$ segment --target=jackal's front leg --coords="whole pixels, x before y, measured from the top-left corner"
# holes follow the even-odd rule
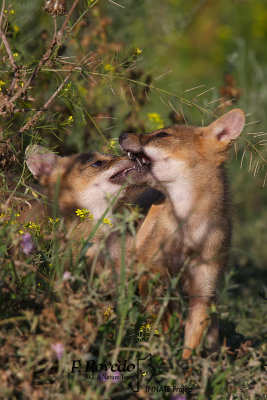
[[[201,343],[203,336],[208,325],[210,325],[208,337],[212,349],[216,348],[218,337],[218,328],[217,321],[210,321],[209,314],[209,309],[214,298],[218,279],[218,268],[215,266],[202,265],[196,267],[190,271],[187,277],[188,281],[188,285],[187,289],[189,296],[189,309],[188,316],[185,327],[185,335],[183,357],[185,359],[189,358],[193,350],[198,348]]]
[[[188,318],[186,322],[185,329],[185,338],[184,345],[183,358],[185,359],[189,358],[191,354],[193,349],[195,349],[200,345],[203,335],[208,324],[208,310],[209,302],[202,302],[191,299],[189,301],[189,313]]]

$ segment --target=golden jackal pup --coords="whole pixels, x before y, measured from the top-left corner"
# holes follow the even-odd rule
[[[77,218],[75,212],[78,209],[85,209],[90,211],[95,221],[101,217],[110,204],[111,199],[118,194],[118,199],[112,208],[118,205],[121,198],[134,195],[134,191],[130,186],[137,184],[143,178],[146,173],[146,169],[139,164],[130,160],[126,157],[114,157],[96,152],[79,154],[67,157],[61,157],[48,151],[40,146],[31,146],[26,151],[26,162],[29,169],[38,179],[47,198],[47,205],[41,202],[34,201],[31,208],[26,213],[22,213],[23,220],[37,221],[42,222],[43,219],[53,215],[53,208],[56,204],[58,208],[58,215],[61,215],[67,222],[69,227],[75,229],[74,236],[78,242],[82,236],[86,239],[89,235],[92,227],[92,222],[83,221],[77,228]],[[128,184],[119,195],[122,185],[126,183]],[[112,219],[112,210],[109,211],[108,218]]]
[[[165,193],[167,199],[160,204],[152,206],[137,235],[137,248],[140,260],[154,272],[159,272],[164,276],[167,272],[174,277],[184,267],[184,272],[182,277],[183,289],[189,296],[189,314],[185,329],[185,348],[183,354],[184,359],[189,357],[192,349],[198,348],[208,322],[208,308],[214,298],[219,279],[225,267],[231,238],[231,213],[225,176],[224,163],[227,158],[229,149],[232,143],[242,132],[245,122],[245,115],[241,109],[236,109],[227,113],[208,126],[204,127],[175,126],[147,134],[122,134],[119,139],[122,149],[129,153],[131,159],[137,158],[140,163],[149,165],[150,169],[149,183]],[[213,343],[217,342],[217,330],[214,325],[210,338]]]

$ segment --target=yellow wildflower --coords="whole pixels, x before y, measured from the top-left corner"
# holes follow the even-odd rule
[[[0,91],[2,91],[2,85],[3,87],[6,83],[4,81],[0,80]]]
[[[20,229],[18,232],[18,234],[22,235],[23,233],[24,235],[24,231]]]
[[[14,58],[16,58],[20,55],[16,52],[13,54]]]
[[[9,13],[10,15],[14,15],[15,13],[16,12],[12,9],[8,11],[9,10],[6,10],[4,12],[5,14]]]
[[[115,140],[111,140],[109,146],[110,148],[114,148],[116,143],[116,141]]]
[[[69,116],[68,120],[66,121],[70,124],[74,122],[74,117],[73,116]]]
[[[158,329],[154,329],[152,325],[148,323],[145,325],[140,326],[139,331],[137,335],[137,339],[140,341],[143,340],[147,340],[151,333],[156,334],[154,335],[159,335],[159,333]]]
[[[103,220],[103,224],[111,225],[110,226],[112,229],[113,225],[109,219],[110,218],[104,218]]]
[[[109,307],[107,311],[104,312],[104,317],[107,319],[109,319],[111,316],[113,312],[113,308]]]
[[[54,224],[58,223],[60,220],[59,218],[55,218],[55,219],[49,217],[49,223]]]
[[[36,224],[35,223],[30,221],[31,222],[26,223],[24,226],[26,229],[35,230],[36,234],[39,234],[40,232],[40,225]]]
[[[71,88],[71,83],[68,83],[64,89],[66,92],[70,90]]]
[[[77,209],[75,212],[78,217],[82,220],[86,219],[87,218],[88,218],[92,220],[94,219],[92,213],[88,210],[84,208],[85,209]]]
[[[137,49],[135,51],[137,55],[140,55],[142,52],[143,51],[139,48],[135,48]]]
[[[30,229],[36,229],[37,227],[38,226],[34,223],[30,222],[28,226],[26,226]]]
[[[114,71],[114,67],[110,64],[106,64],[104,67],[105,71],[109,72],[113,72]]]
[[[164,127],[164,123],[161,117],[158,113],[148,113],[148,117],[150,121],[154,125],[156,129],[160,129]]]

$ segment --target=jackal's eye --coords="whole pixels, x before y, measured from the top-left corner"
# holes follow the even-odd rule
[[[154,136],[157,138],[163,138],[169,136],[171,135],[165,132],[160,132]]]
[[[98,167],[102,166],[103,162],[102,164],[102,161],[98,160],[100,161],[96,161],[96,162],[90,165],[93,167]]]

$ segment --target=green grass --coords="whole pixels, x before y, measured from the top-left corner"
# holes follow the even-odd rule
[[[151,353],[156,375],[149,385],[193,389],[185,395],[187,399],[267,399],[267,300],[266,268],[267,260],[266,237],[267,212],[266,207],[266,156],[265,137],[250,134],[266,131],[267,84],[266,67],[266,14],[261,0],[245,4],[218,2],[214,5],[207,1],[197,10],[194,1],[138,2],[129,0],[125,11],[111,3],[97,4],[85,13],[83,20],[55,53],[51,61],[38,75],[26,98],[17,99],[16,108],[40,108],[66,77],[65,71],[68,62],[82,59],[89,51],[92,57],[82,69],[73,73],[69,82],[35,126],[18,137],[17,131],[34,115],[32,111],[1,116],[0,133],[1,197],[0,238],[0,399],[86,399],[90,400],[119,399],[169,399],[180,392],[145,392],[147,380],[152,372],[147,362],[140,361],[140,390],[135,393],[129,386],[129,380],[136,387],[136,379],[101,382],[82,373],[72,374],[73,360],[80,360],[84,369],[87,360],[105,364],[132,363],[137,367],[138,361]],[[44,144],[63,155],[87,150],[118,153],[118,147],[112,145],[122,131],[142,132],[156,129],[148,114],[159,113],[156,120],[168,125],[174,124],[173,109],[184,115],[189,124],[208,123],[214,116],[222,113],[222,108],[217,109],[224,71],[231,73],[237,79],[236,87],[241,89],[240,99],[232,105],[245,109],[248,125],[237,143],[237,156],[233,151],[229,164],[229,180],[233,195],[234,235],[227,273],[219,291],[219,304],[212,312],[217,312],[220,323],[220,351],[212,356],[203,357],[194,354],[190,362],[182,360],[183,330],[177,315],[172,316],[169,333],[162,333],[160,318],[170,297],[176,296],[171,289],[160,300],[156,315],[148,312],[138,293],[139,278],[145,267],[125,259],[123,239],[121,264],[106,269],[100,274],[88,273],[84,259],[84,246],[83,242],[80,260],[66,267],[63,260],[69,257],[71,244],[66,238],[66,228],[62,221],[54,227],[47,221],[44,232],[32,227],[20,228],[33,234],[35,247],[30,255],[23,254],[18,219],[15,215],[21,203],[34,198],[30,189],[31,179],[24,161],[24,153],[28,144]],[[25,82],[45,50],[52,34],[53,20],[36,2],[13,0],[14,13],[8,16],[7,35],[12,51],[18,53],[17,63],[24,66],[19,82]],[[13,78],[3,45],[1,45],[0,78],[4,83],[0,92],[5,94]],[[126,224],[133,226],[133,217],[130,213],[120,216],[118,226],[123,235],[126,231]],[[175,300],[184,320],[187,314],[186,300],[182,297]],[[81,2],[79,11],[73,15],[72,23],[87,9],[86,2]],[[155,292],[159,277],[155,276],[150,282],[151,298]],[[6,198],[12,194],[12,204],[6,205]],[[68,280],[64,274],[66,268],[72,274]],[[174,72],[155,80],[170,69]],[[138,47],[143,50],[142,55],[135,53]],[[65,17],[58,17],[59,26]],[[157,15],[162,15],[160,27]],[[107,16],[113,18],[110,25]],[[214,86],[213,90],[202,93]]]
[[[182,360],[183,331],[177,316],[173,314],[169,332],[162,333],[159,315],[164,311],[169,297],[174,295],[171,291],[159,300],[160,308],[157,315],[148,314],[138,294],[137,286],[142,268],[133,262],[128,270],[123,251],[119,271],[111,268],[89,279],[83,260],[68,267],[71,275],[66,281],[62,259],[68,250],[68,245],[59,246],[58,233],[66,231],[62,223],[56,225],[51,239],[47,239],[49,232],[54,230],[47,222],[45,235],[34,228],[28,228],[35,238],[35,248],[29,256],[24,255],[20,242],[21,236],[17,232],[20,227],[15,216],[6,212],[7,217],[2,217],[1,238],[1,331],[0,335],[2,356],[1,369],[2,382],[0,392],[2,398],[32,398],[36,395],[43,399],[61,398],[100,399],[124,399],[145,398],[146,377],[141,373],[151,374],[147,364],[140,366],[140,391],[134,394],[129,385],[129,381],[136,388],[136,378],[101,381],[97,379],[98,373],[92,378],[93,372],[72,374],[73,360],[81,360],[82,371],[86,368],[86,361],[94,360],[96,364],[107,364],[132,363],[137,367],[137,360],[151,354],[156,375],[149,385],[159,387],[164,386],[192,389],[186,399],[264,399],[266,395],[266,373],[264,369],[267,351],[266,340],[266,312],[267,302],[259,296],[260,287],[248,282],[249,273],[234,268],[227,273],[220,295],[220,301],[216,311],[220,321],[221,348],[218,354],[202,358],[195,354],[191,362]],[[146,394],[152,399],[170,399],[170,392]],[[186,301],[177,298],[177,303],[182,315],[186,317]],[[152,298],[158,277],[150,281]],[[126,218],[121,219],[118,228],[124,233]],[[55,350],[55,345],[63,348],[62,358]]]

